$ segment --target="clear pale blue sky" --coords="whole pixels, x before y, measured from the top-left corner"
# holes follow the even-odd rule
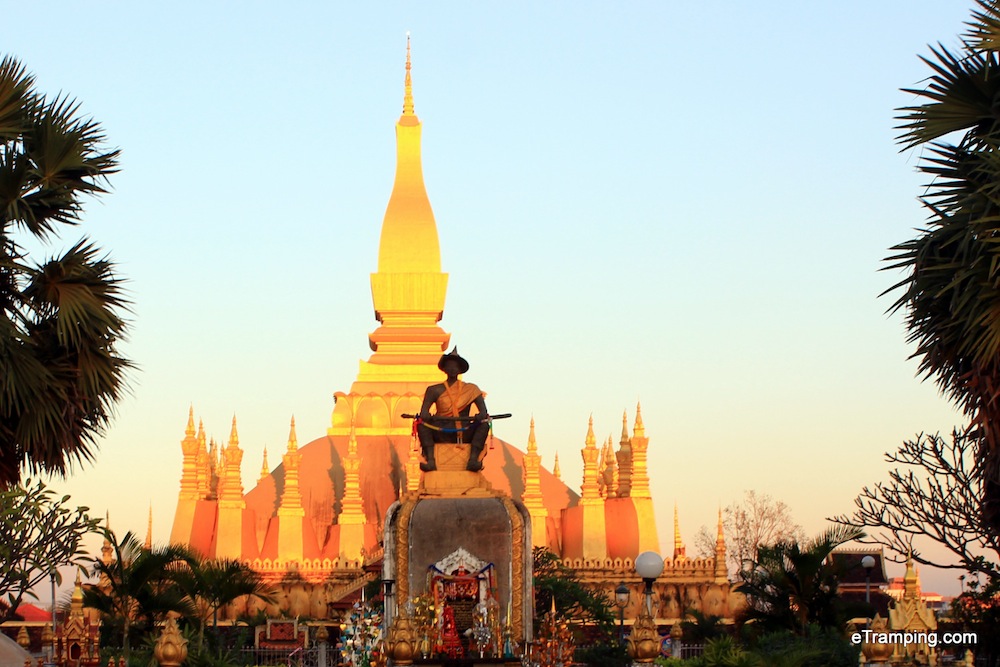
[[[349,390],[374,323],[368,283],[394,168],[394,123],[401,109],[405,31],[412,30],[416,110],[424,125],[424,170],[451,285],[443,325],[473,364],[468,377],[489,391],[491,407],[516,414],[497,434],[523,448],[532,413],[545,466],[558,450],[565,480],[578,487],[587,417],[593,413],[598,439],[620,433],[622,411],[642,401],[663,548],[670,548],[672,505],[677,500],[688,545],[700,524],[714,525],[716,509],[751,488],[786,501],[809,533],[820,531],[825,516],[848,511],[861,486],[887,478],[882,453],[918,431],[949,430],[959,419],[931,384],[917,381],[900,319],[884,315],[891,300],[876,297],[899,277],[878,271],[889,246],[909,238],[926,217],[918,203],[917,154],[896,151],[893,109],[913,101],[898,88],[918,85],[929,71],[918,59],[934,41],[954,46],[972,2],[887,0],[873,2],[425,3],[160,3],[14,4],[6,8],[0,51],[23,59],[43,91],[72,93],[124,152],[112,194],[88,205],[82,231],[110,250],[129,282],[136,309],[128,353],[142,366],[95,463],[58,486],[101,513],[110,508],[113,527],[145,531],[146,505],[153,503],[155,540],[167,540],[175,504],[187,407],[191,402],[212,436],[224,440],[234,411],[239,419],[246,487],[256,477],[265,443],[274,455],[284,447],[289,416],[295,413],[300,443],[325,434],[336,390]],[[956,589],[956,575],[925,574],[925,588]]]

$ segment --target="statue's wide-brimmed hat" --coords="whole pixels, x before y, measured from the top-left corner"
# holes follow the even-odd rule
[[[451,351],[441,356],[438,363],[438,368],[444,372],[444,363],[448,360],[453,360],[457,362],[459,366],[459,373],[463,374],[469,370],[469,363],[462,357],[458,353],[457,346]]]

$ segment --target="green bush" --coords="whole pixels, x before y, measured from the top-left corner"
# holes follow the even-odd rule
[[[793,667],[857,667],[861,647],[852,644],[833,629],[822,629],[813,625],[808,627],[804,637],[787,632],[776,632],[762,636],[753,647],[755,652],[769,665],[779,665]]]
[[[623,644],[613,643],[601,643],[579,648],[575,652],[573,661],[595,667],[628,667],[631,663]]]

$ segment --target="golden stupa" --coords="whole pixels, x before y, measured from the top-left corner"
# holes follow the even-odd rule
[[[416,490],[420,482],[419,453],[411,438],[412,423],[400,414],[418,412],[425,387],[444,379],[436,364],[451,338],[439,325],[444,311],[448,275],[442,272],[436,223],[424,184],[421,162],[421,124],[414,111],[408,38],[402,114],[396,124],[397,151],[395,181],[382,224],[377,270],[370,278],[377,327],[368,337],[372,355],[362,362],[349,392],[337,392],[328,432],[300,447],[293,418],[281,465],[270,471],[265,450],[260,476],[245,494],[240,469],[243,453],[234,416],[228,444],[207,443],[204,428],[190,409],[184,438],[182,476],[170,542],[189,545],[208,557],[242,559],[282,588],[279,598],[267,612],[330,618],[340,602],[357,596],[364,583],[377,579],[386,512],[402,493]],[[580,493],[573,490],[555,474],[542,466],[532,418],[525,452],[495,437],[482,474],[493,488],[521,500],[530,514],[533,545],[546,546],[583,574],[584,581],[611,591],[622,580],[633,587],[632,606],[636,605],[641,584],[631,565],[637,553],[660,550],[646,460],[647,438],[638,406],[630,433],[625,417],[617,452],[610,438],[599,447],[591,421],[583,439],[584,472]],[[684,605],[727,616],[731,605],[725,566],[725,546],[720,537],[715,559],[689,559],[675,548],[659,581],[664,619]],[[242,602],[227,611],[230,617],[249,611]]]

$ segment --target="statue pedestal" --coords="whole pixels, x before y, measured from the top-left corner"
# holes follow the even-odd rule
[[[514,641],[530,640],[532,616],[532,568],[530,515],[521,503],[492,488],[481,473],[466,470],[470,445],[437,444],[435,454],[438,470],[422,474],[418,490],[405,494],[388,509],[385,523],[383,579],[396,581],[395,604],[404,605],[416,595],[432,594],[439,598],[452,594],[446,583],[450,578],[473,575],[479,602],[492,597],[500,607],[504,623],[509,608]],[[456,614],[466,605],[464,584],[455,599]],[[393,605],[387,605],[389,615],[393,613]]]
[[[442,497],[494,497],[496,494],[481,472],[469,472],[467,468],[471,446],[467,444],[435,444],[435,455],[437,470],[422,474],[418,494],[422,495]]]

